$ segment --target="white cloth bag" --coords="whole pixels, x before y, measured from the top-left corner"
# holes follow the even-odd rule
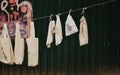
[[[0,61],[6,64],[11,64],[11,66],[14,62],[14,59],[13,50],[10,38],[8,32],[7,26],[5,23],[3,26],[2,34],[0,40],[1,48],[0,49],[2,52],[1,51],[2,55],[5,55],[3,56],[2,57],[0,60]]]
[[[39,57],[38,52],[39,54],[38,49],[38,38],[35,38],[35,33],[34,22],[31,22],[30,27],[30,37],[26,39],[28,48],[28,66],[33,67],[38,65],[38,55]]]
[[[69,14],[68,13],[67,19],[65,23],[65,32],[66,36],[68,36],[73,34],[77,32],[78,32],[77,26],[76,25],[71,15]]]
[[[60,14],[56,15],[57,20],[56,21],[56,25],[54,20],[52,21],[50,21],[48,30],[47,41],[46,42],[47,48],[50,48],[51,46],[52,41],[53,43],[54,34],[55,32],[55,45],[57,46],[61,43],[63,38],[62,33],[62,28],[61,21],[59,15]]]
[[[60,17],[59,15],[56,15],[57,20],[56,20],[55,33],[55,43],[57,47],[60,43],[61,43],[63,38],[62,33],[62,29]]]
[[[4,53],[3,49],[1,45],[1,41],[0,43],[0,62],[3,58],[4,60]],[[0,38],[0,40],[1,40],[1,39]]]
[[[47,39],[46,44],[47,48],[50,48],[51,46],[51,44],[53,41],[55,30],[55,21],[50,21],[48,31]]]
[[[16,31],[15,35],[16,33],[15,38],[15,46],[14,50],[15,60],[15,64],[17,64],[21,65],[23,61],[24,57],[24,38],[21,38],[20,30],[20,26],[19,23],[16,23]]]
[[[88,44],[88,31],[86,19],[83,15],[80,20],[80,29],[79,36],[80,46],[82,46]]]

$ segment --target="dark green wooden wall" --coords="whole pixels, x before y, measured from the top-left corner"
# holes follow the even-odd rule
[[[25,50],[25,59],[23,63],[24,64],[20,66],[16,65],[11,66],[0,63],[0,75],[120,75],[120,51],[119,47],[120,29],[119,31],[120,24],[119,15],[120,13],[118,12],[120,8],[118,6],[119,4],[117,0],[115,1],[117,2],[110,3],[103,6],[99,6],[87,9],[85,13],[86,18],[88,23],[89,35],[89,44],[85,46],[81,47],[79,45],[79,33],[77,33],[68,37],[65,36],[65,23],[67,15],[68,14],[62,15],[61,16],[62,27],[63,33],[63,38],[62,44],[56,47],[54,43],[52,43],[52,45],[50,49],[46,49],[46,41],[48,29],[49,18],[38,20],[35,21],[36,33],[36,37],[39,37],[39,44],[40,42],[39,49],[39,64],[38,66],[33,68],[29,68],[27,65],[27,50]],[[34,13],[34,17],[40,17],[52,14],[56,14],[62,12],[67,11],[70,9],[75,9],[94,4],[105,1],[108,1],[106,0],[30,0],[33,6]],[[77,11],[79,12],[75,12],[71,13],[77,25],[77,26],[79,30],[79,21],[82,15],[81,16],[81,11]],[[55,19],[55,17],[52,18]]]

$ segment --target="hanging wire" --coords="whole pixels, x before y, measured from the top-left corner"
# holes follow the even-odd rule
[[[86,9],[90,8],[102,5],[116,1],[114,0],[110,0],[108,1],[107,1],[100,3],[88,6],[82,8],[71,10],[71,12],[76,12],[82,10],[84,8],[88,8]],[[49,16],[44,16],[42,17],[34,18],[31,20],[38,20],[43,19],[51,17]],[[61,15],[69,13],[69,11],[64,12],[60,13]],[[58,14],[56,14],[52,15],[52,16],[56,16]]]

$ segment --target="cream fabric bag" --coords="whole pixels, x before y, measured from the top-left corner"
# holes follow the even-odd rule
[[[3,60],[4,59],[4,51],[3,51],[2,44],[1,44],[1,34],[0,34],[0,62],[1,62],[1,60]],[[0,25],[2,27],[3,23],[0,23]],[[1,33],[3,33],[1,32]]]
[[[4,59],[4,52],[2,46],[1,46],[1,41],[0,41],[0,63],[2,59]],[[1,38],[1,37],[0,37]],[[1,39],[0,40],[1,40]]]
[[[72,35],[73,34],[77,32],[78,32],[77,26],[76,25],[71,15],[69,14],[68,13],[67,19],[65,23],[65,30],[66,36]]]
[[[54,30],[55,26],[55,21],[50,21],[48,31],[47,39],[46,44],[47,48],[50,48],[51,46],[51,44],[53,41],[55,29]]]
[[[13,64],[14,63],[14,59],[13,50],[10,38],[8,32],[7,25],[5,23],[3,26],[2,34],[0,40],[1,46],[0,50],[1,49],[3,55],[4,55],[0,61],[6,64]]]
[[[57,20],[56,20],[55,33],[55,39],[56,43],[55,41],[56,46],[57,46],[61,43],[63,38],[62,33],[62,28],[61,21],[59,15],[56,15]]]
[[[55,45],[57,46],[61,43],[63,38],[62,33],[62,28],[61,21],[59,15],[60,14],[56,15],[57,21],[56,19],[56,23],[55,25],[55,21],[50,21],[48,30],[47,41],[46,42],[47,48],[50,48],[51,46],[52,41],[53,43],[54,34],[55,32]]]
[[[39,54],[38,49],[38,38],[35,38],[35,33],[34,22],[31,22],[30,27],[30,37],[26,39],[28,48],[28,66],[29,66],[33,67],[38,65],[38,55],[39,57],[38,52]]]
[[[22,64],[24,57],[24,38],[21,38],[20,30],[20,26],[19,23],[16,23],[16,32],[15,37],[16,35],[15,40],[15,47],[14,51],[15,59],[15,64],[20,64],[18,65]]]
[[[88,44],[88,31],[86,19],[83,15],[80,20],[80,29],[79,36],[80,46],[82,46]]]

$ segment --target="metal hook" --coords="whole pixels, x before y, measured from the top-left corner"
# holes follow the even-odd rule
[[[60,13],[56,15],[60,16],[62,14]]]
[[[60,13],[55,15],[57,16],[56,17],[60,16],[62,14]]]
[[[87,11],[87,8],[85,7],[82,9],[82,13],[80,13],[84,15],[86,9]]]
[[[50,21],[52,21],[52,17],[53,15],[51,13],[49,20]]]
[[[71,13],[72,9],[70,9],[69,11],[69,15]]]

